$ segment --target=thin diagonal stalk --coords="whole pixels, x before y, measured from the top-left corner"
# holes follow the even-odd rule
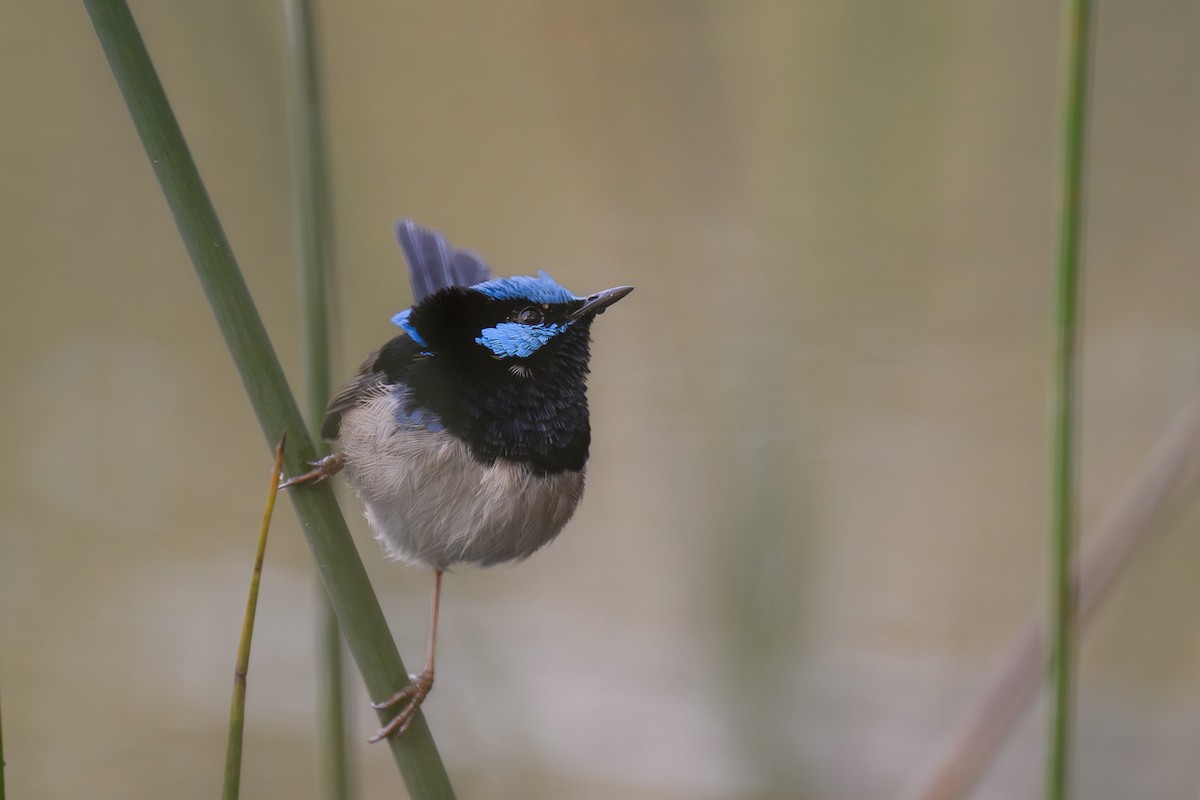
[[[250,585],[236,660],[230,718],[223,792],[223,800],[237,800],[239,796],[244,734],[245,706],[251,645],[268,534],[281,478],[286,437],[285,432],[278,443],[252,570]]]
[[[330,393],[331,364],[327,288],[332,249],[332,228],[328,197],[313,18],[310,0],[284,0],[288,45],[288,78],[297,270],[299,276],[304,323],[305,402],[314,441],[319,442],[322,414]],[[322,795],[327,800],[345,800],[349,794],[348,750],[341,636],[334,610],[321,589],[316,619],[318,747]],[[323,456],[326,449],[318,444]]]
[[[126,3],[122,0],[84,0],[92,23],[226,342],[269,445],[285,430],[292,445],[285,454],[286,473],[298,475],[315,455],[314,447],[229,245]],[[347,642],[372,698],[387,698],[407,682],[407,675],[330,486],[319,485],[289,492]],[[404,735],[388,742],[412,798],[453,798],[454,792],[422,715]]]
[[[1082,629],[1093,619],[1100,605],[1152,533],[1163,529],[1168,518],[1189,499],[1194,501],[1200,481],[1200,395],[1196,395],[1161,436],[1142,467],[1127,482],[1123,490],[1084,537],[1075,577],[1078,595],[1078,624]],[[1023,626],[959,724],[914,773],[900,796],[903,800],[954,800],[965,796],[1011,732],[1022,711],[1032,702],[1045,674],[1047,663],[1046,613],[1040,611]]]
[[[1076,536],[1078,402],[1077,398],[1078,302],[1083,210],[1082,206],[1090,20],[1090,0],[1067,0],[1066,55],[1061,223],[1057,289],[1057,323],[1054,373],[1053,438],[1051,478],[1051,567],[1048,629],[1050,661],[1050,688],[1045,791],[1046,800],[1065,800],[1069,791],[1071,734],[1076,636],[1076,599],[1070,573]]]

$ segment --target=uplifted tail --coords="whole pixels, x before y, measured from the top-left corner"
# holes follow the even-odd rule
[[[493,277],[488,265],[476,254],[470,251],[456,249],[449,244],[443,235],[434,230],[422,227],[410,219],[402,219],[395,224],[395,234],[408,262],[415,304],[439,290],[451,286],[471,286],[488,280]]]

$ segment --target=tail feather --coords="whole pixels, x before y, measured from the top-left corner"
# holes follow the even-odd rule
[[[395,227],[395,234],[409,264],[411,281],[415,303],[443,288],[450,286],[470,286],[492,279],[492,274],[486,262],[474,252],[454,249],[440,232],[420,226],[410,219],[398,221]]]

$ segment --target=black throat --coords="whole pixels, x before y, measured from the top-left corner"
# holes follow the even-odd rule
[[[590,427],[586,391],[589,353],[590,319],[580,319],[526,359],[499,359],[471,340],[468,347],[440,347],[436,355],[422,354],[422,348],[406,336],[397,337],[382,350],[375,369],[385,373],[390,383],[406,385],[410,414],[419,407],[434,412],[448,432],[467,444],[474,457],[487,465],[499,458],[525,463],[538,475],[583,470],[588,457]]]

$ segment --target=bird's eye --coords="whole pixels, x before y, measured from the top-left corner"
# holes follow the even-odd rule
[[[535,325],[541,323],[544,317],[542,311],[533,307],[526,307],[517,313],[514,318],[517,323],[528,325]]]

